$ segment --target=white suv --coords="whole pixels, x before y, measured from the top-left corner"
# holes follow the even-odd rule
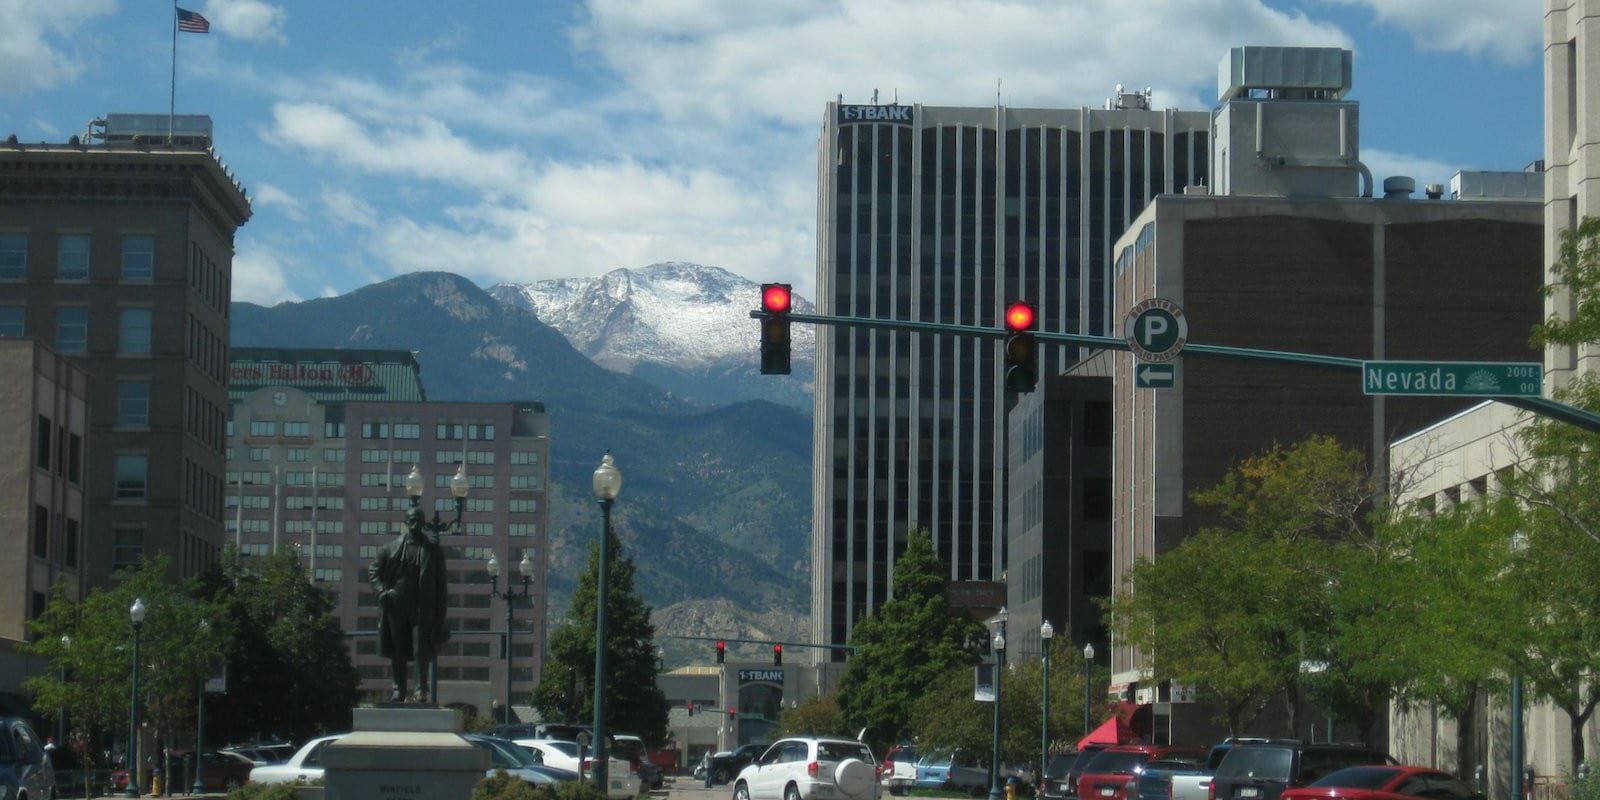
[[[877,800],[879,793],[876,762],[867,744],[846,739],[810,737],[793,737],[776,741],[758,758],[740,772],[734,783],[734,800]]]

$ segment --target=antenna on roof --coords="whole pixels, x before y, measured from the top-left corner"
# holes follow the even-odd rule
[[[872,95],[872,104],[877,106],[878,102],[878,89],[874,88]]]

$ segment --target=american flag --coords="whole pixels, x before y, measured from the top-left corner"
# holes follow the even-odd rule
[[[210,22],[200,14],[177,7],[177,26],[179,31],[198,33],[209,33]]]

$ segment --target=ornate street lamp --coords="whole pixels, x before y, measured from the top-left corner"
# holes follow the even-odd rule
[[[59,678],[64,688],[67,680],[66,671],[66,661],[72,640],[70,636],[65,634],[60,637],[60,642],[62,646],[62,654],[59,666]],[[56,739],[58,746],[66,746],[65,719],[65,704],[58,709]]]
[[[1094,656],[1094,648],[1092,642],[1086,644],[1083,649],[1084,667],[1084,703],[1083,720],[1084,734],[1087,735],[1091,729],[1091,688],[1090,690],[1092,664]]]
[[[496,557],[491,553],[486,564],[487,571],[491,578],[491,596],[506,600],[505,666],[506,670],[504,709],[504,724],[512,723],[511,715],[513,683],[512,675],[513,659],[512,649],[513,623],[513,613],[516,602],[529,597],[531,589],[529,584],[536,568],[525,550],[518,567],[523,588],[519,591],[514,588],[508,578],[506,591],[499,591],[497,587],[501,569]]]
[[[130,720],[128,754],[128,782],[124,796],[135,798],[140,796],[139,787],[138,738],[139,652],[141,630],[146,614],[146,608],[141,599],[137,598],[129,610],[134,635],[130,703]]]
[[[419,519],[419,527],[433,535],[434,542],[438,543],[442,534],[454,528],[459,531],[466,499],[471,484],[465,473],[465,463],[459,463],[457,471],[449,482],[454,501],[454,520],[442,520],[435,509],[431,522],[424,518]],[[414,465],[412,471],[404,478],[404,487],[410,499],[410,507],[414,510],[418,509],[425,482],[418,465]],[[418,665],[419,673],[418,678],[419,686],[425,679],[428,684],[428,696],[437,703],[437,661],[429,661],[428,668],[429,674],[425,677],[420,674],[421,664]]]
[[[1005,663],[1005,640],[1007,612],[1003,606],[993,619],[997,626],[997,630],[991,640],[994,656],[994,692],[992,750],[991,764],[989,768],[990,776],[989,800],[1001,800],[1003,794],[1001,786],[1000,752],[1002,685],[1002,675]]]
[[[197,718],[196,741],[194,753],[194,776],[190,791],[196,795],[204,793],[205,789],[202,777],[203,747],[204,696],[206,687],[207,677],[202,674],[199,679],[197,706]],[[202,619],[198,626],[203,640],[209,629],[209,622]]]
[[[1048,619],[1042,622],[1039,631],[1041,642],[1042,676],[1041,758],[1038,785],[1042,790],[1044,777],[1048,769],[1050,754],[1050,743],[1049,720],[1050,705],[1049,684],[1050,653],[1054,630]]]
[[[593,489],[602,513],[603,522],[598,558],[595,667],[592,734],[594,744],[595,784],[603,794],[608,790],[605,720],[606,658],[607,644],[606,619],[608,592],[607,582],[608,564],[608,541],[611,535],[611,507],[622,486],[622,474],[614,464],[611,454],[608,450],[603,456],[601,464],[593,474]]]

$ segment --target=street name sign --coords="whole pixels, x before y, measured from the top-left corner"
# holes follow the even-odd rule
[[[1137,388],[1159,389],[1172,388],[1175,384],[1175,365],[1171,363],[1141,363],[1136,365],[1135,372],[1135,384]]]
[[[1540,397],[1542,382],[1542,365],[1537,362],[1450,362],[1362,361],[1362,388],[1365,395],[1528,397]]]
[[[1188,337],[1187,322],[1182,310],[1178,305],[1162,298],[1149,298],[1132,307],[1125,319],[1124,328],[1125,339],[1137,360],[1149,363],[1169,362],[1180,353]]]

